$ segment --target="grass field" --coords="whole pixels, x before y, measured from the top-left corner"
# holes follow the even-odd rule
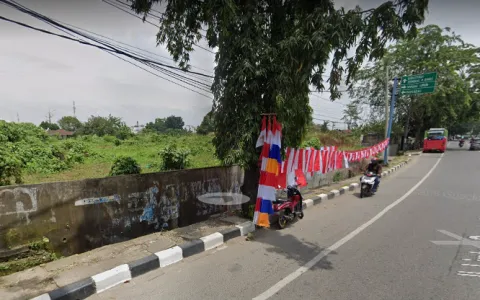
[[[23,175],[24,183],[29,184],[47,182],[68,181],[89,178],[98,178],[107,176],[109,172],[114,159],[119,156],[129,156],[134,158],[140,165],[142,169],[142,173],[156,172],[160,171],[160,155],[158,154],[161,149],[169,144],[175,143],[180,148],[187,148],[191,150],[190,161],[189,168],[196,168],[216,166],[220,165],[220,161],[214,156],[215,150],[212,143],[212,137],[193,134],[188,134],[176,136],[151,134],[149,135],[139,135],[124,141],[120,145],[116,146],[114,137],[107,137],[85,136],[77,139],[85,143],[91,155],[89,155],[83,164],[77,164],[71,169],[57,173],[51,174],[46,174],[36,173]],[[54,141],[57,143],[62,143],[65,141]]]

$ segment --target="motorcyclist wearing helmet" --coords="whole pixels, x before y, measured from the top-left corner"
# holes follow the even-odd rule
[[[371,159],[371,163],[367,166],[367,172],[372,172],[376,175],[374,184],[372,188],[372,193],[374,193],[376,192],[380,182],[380,179],[382,171],[382,167],[377,158],[376,157],[372,157]]]

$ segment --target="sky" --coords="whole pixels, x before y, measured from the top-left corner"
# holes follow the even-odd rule
[[[100,50],[56,37],[47,35],[0,20],[0,120],[40,123],[45,120],[50,111],[53,122],[66,115],[73,115],[73,101],[76,108],[76,115],[82,122],[92,115],[106,116],[110,114],[120,117],[129,125],[144,124],[157,118],[172,115],[182,116],[186,125],[198,126],[207,112],[211,110],[212,98],[203,96],[150,74]],[[162,45],[156,46],[157,28],[138,19],[100,0],[16,0],[21,4],[51,18],[91,31],[156,54],[153,58],[167,64],[174,64],[168,52]],[[466,41],[476,45],[480,45],[478,12],[480,8],[480,0],[430,0],[429,12],[425,24],[436,24],[442,27],[450,27]],[[314,121],[321,124],[324,119],[341,122],[345,106],[350,100],[347,94],[333,104],[328,100],[329,93],[310,95],[310,103],[314,110]],[[214,54],[196,47],[191,56],[192,71],[213,75]],[[0,15],[27,24],[60,33],[53,28],[22,13],[0,4]],[[365,9],[374,7],[383,2],[379,0],[337,0],[336,5],[351,8],[358,4]],[[335,128],[344,128],[345,124],[337,123]],[[198,45],[208,48],[204,40]]]

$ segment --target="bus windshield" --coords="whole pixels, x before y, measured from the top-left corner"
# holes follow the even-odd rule
[[[444,136],[444,132],[442,131],[430,131],[429,133],[428,131],[427,138],[430,139],[442,139]]]

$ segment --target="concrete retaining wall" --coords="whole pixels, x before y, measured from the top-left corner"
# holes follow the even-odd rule
[[[197,196],[207,193],[218,192],[240,192],[240,188],[243,183],[243,171],[238,167],[220,167],[145,174],[32,185],[0,187],[0,250],[4,250],[39,239],[43,236],[47,237],[56,252],[65,255],[75,254],[108,244],[126,240],[166,228],[183,227],[206,219],[211,215],[224,211],[226,207],[205,204],[197,200]]]

